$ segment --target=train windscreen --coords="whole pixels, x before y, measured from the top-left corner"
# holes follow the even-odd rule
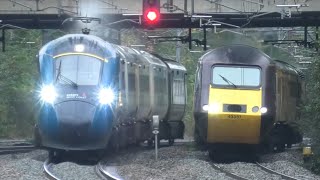
[[[232,66],[214,66],[212,70],[212,81],[213,85],[220,86],[225,86],[237,88],[240,87],[244,87],[248,88],[253,87],[258,87],[260,86],[261,76],[261,72],[260,68],[256,67],[246,67],[240,66],[242,67]]]
[[[80,55],[69,55],[65,56],[62,56],[57,58],[55,64],[55,74],[56,82],[60,84],[69,84],[78,86],[79,85],[98,85],[100,78],[100,73],[102,64],[101,60],[98,59],[90,56]]]

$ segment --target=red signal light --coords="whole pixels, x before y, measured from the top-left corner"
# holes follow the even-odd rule
[[[160,0],[143,0],[143,20],[145,24],[145,25],[149,26],[148,25],[152,26],[157,24],[160,19],[161,14],[160,13]]]
[[[152,22],[156,20],[158,17],[158,15],[156,11],[151,10],[149,11],[148,11],[146,16],[147,18],[147,20],[152,21]]]

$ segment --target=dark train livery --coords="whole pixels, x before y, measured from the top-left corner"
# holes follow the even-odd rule
[[[300,115],[298,108],[301,98],[303,86],[302,75],[292,66],[284,62],[273,60],[261,51],[255,48],[243,45],[231,45],[214,49],[206,53],[200,58],[196,75],[194,107],[195,129],[195,140],[200,144],[208,145],[207,146],[211,155],[222,150],[235,149],[242,147],[262,147],[260,144],[279,151],[284,151],[285,145],[290,148],[293,143],[299,143],[302,139],[296,121]]]
[[[152,139],[152,115],[159,115],[160,123],[160,139],[167,139],[171,144],[175,138],[183,138],[184,128],[183,118],[186,106],[186,69],[178,62],[158,58],[148,53],[130,48],[111,44],[93,35],[70,34],[52,41],[45,45],[39,52],[39,63],[42,86],[39,95],[42,102],[39,120],[36,125],[35,134],[36,144],[54,150],[60,149],[67,150],[95,150],[109,148],[116,149],[127,145]]]

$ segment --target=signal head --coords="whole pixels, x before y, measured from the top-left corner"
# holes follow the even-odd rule
[[[146,16],[148,21],[156,21],[158,18],[158,13],[157,12],[153,10],[149,10],[147,13],[146,11],[147,15]]]
[[[160,15],[160,0],[143,0],[143,17],[144,21],[148,24],[154,24],[158,22]]]

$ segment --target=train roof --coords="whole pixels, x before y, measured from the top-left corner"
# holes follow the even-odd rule
[[[272,63],[272,62],[271,58],[260,50],[256,48],[250,46],[244,45],[227,45],[229,46],[224,46],[220,47],[210,50],[202,56],[200,58],[200,62],[207,65],[212,64],[222,63],[243,64],[248,64],[257,65],[268,64]]]
[[[161,66],[166,67],[165,63],[160,59],[145,51],[139,51],[144,58],[148,60],[150,64]]]
[[[271,64],[275,64],[278,67],[287,71],[293,71],[296,73],[300,74],[302,77],[302,72],[300,71],[294,66],[284,61],[273,59],[261,50],[257,48],[251,46],[245,45],[227,45],[210,50],[200,58],[200,62],[204,63],[202,64],[210,65],[222,63],[241,64],[248,64],[262,66]]]
[[[299,77],[303,79],[305,77],[303,72],[296,67],[284,61],[278,60],[274,60],[277,65],[277,67],[278,67],[287,71],[290,71],[295,73],[299,75]]]
[[[182,71],[186,71],[186,68],[180,63],[172,59],[167,58],[163,57],[158,54],[154,53],[151,54],[165,62],[169,67],[171,69],[179,70]]]
[[[79,34],[69,34],[62,36],[49,42],[42,47],[42,49],[46,49],[51,46],[56,45],[58,45],[65,42],[66,39],[75,40],[76,38],[79,42],[83,40],[93,40],[101,46],[105,46],[103,45],[107,42],[102,39],[96,36],[91,35]]]
[[[85,44],[90,47],[99,49],[104,53],[103,56],[107,58],[109,57],[112,58],[116,57],[116,51],[111,45],[111,44],[96,36],[91,35],[79,34],[69,34],[58,38],[49,42],[41,48],[39,54],[44,54],[53,55],[66,52],[67,51],[73,51],[73,49],[70,49],[73,45],[78,44]],[[60,48],[55,48],[58,47]]]

